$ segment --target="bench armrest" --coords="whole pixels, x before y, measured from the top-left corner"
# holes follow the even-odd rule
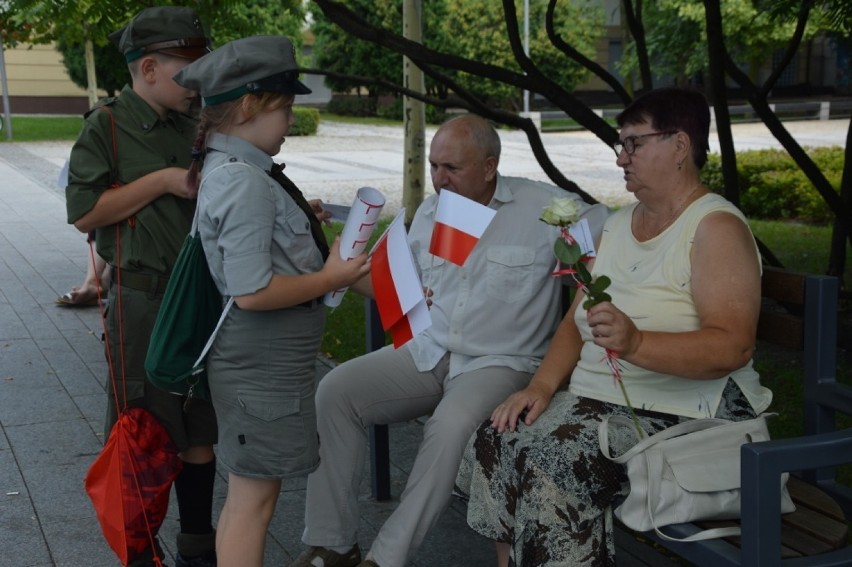
[[[758,567],[779,564],[779,552],[781,544],[780,523],[780,476],[785,472],[814,469],[852,463],[852,428],[828,433],[746,444],[741,447],[741,472],[742,492],[741,499],[742,553],[741,564]],[[848,549],[838,552],[810,558],[800,564],[815,565],[849,565],[850,557]],[[833,562],[831,556],[842,555]],[[812,564],[815,559],[822,562]]]

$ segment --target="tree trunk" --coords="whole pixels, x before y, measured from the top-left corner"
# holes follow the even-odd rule
[[[722,160],[722,170],[725,189],[725,197],[735,205],[739,207],[739,190],[736,160],[736,154],[734,146],[727,100],[725,78],[725,49],[720,4],[715,0],[704,0],[708,47],[709,69],[709,78],[712,108],[715,118],[715,123],[718,135]]]
[[[842,281],[845,272],[846,258],[847,232],[840,220],[836,219],[833,225],[832,237],[827,274],[840,277]],[[840,196],[846,211],[852,210],[852,121],[850,121],[846,139],[844,167],[841,179]]]
[[[406,209],[405,222],[406,226],[410,226],[417,208],[423,200],[425,191],[424,157],[425,143],[425,107],[422,101],[407,96],[403,96],[404,146],[403,205]],[[403,0],[403,34],[405,38],[418,43],[422,43],[422,0]],[[422,93],[424,89],[424,80],[423,73],[407,56],[403,56],[403,85],[413,91]]]
[[[91,39],[87,39],[85,43],[85,58],[87,77],[87,90],[90,108],[94,107],[98,99],[97,94],[97,82],[95,68],[95,64],[93,43]]]

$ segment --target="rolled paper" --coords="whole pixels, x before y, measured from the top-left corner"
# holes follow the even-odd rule
[[[385,197],[377,189],[370,187],[360,187],[357,192],[352,206],[340,237],[340,255],[342,259],[348,260],[357,256],[363,252],[372,234],[377,227],[378,219],[385,202]],[[334,308],[339,305],[348,288],[343,288],[324,294],[324,305]]]

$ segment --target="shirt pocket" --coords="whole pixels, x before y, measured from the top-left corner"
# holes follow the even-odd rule
[[[274,235],[273,238],[281,248],[284,255],[288,258],[290,263],[297,269],[297,273],[312,272],[321,269],[322,263],[317,247],[312,235],[309,220],[301,209],[293,203],[287,203],[283,220],[279,225],[283,232],[283,238]],[[316,264],[319,258],[320,263]]]
[[[486,252],[486,290],[489,297],[508,303],[512,303],[528,297],[532,294],[534,277],[531,271],[534,267],[535,259],[535,251],[532,247],[518,246],[491,246]]]

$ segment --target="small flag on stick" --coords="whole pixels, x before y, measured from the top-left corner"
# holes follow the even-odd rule
[[[395,348],[398,348],[431,325],[431,319],[413,257],[406,237],[403,208],[398,214],[374,247],[371,257],[371,279],[383,329],[390,332]]]
[[[495,215],[496,211],[444,188],[440,193],[435,215],[435,222],[429,250],[431,254],[438,256],[462,267],[466,260]]]

